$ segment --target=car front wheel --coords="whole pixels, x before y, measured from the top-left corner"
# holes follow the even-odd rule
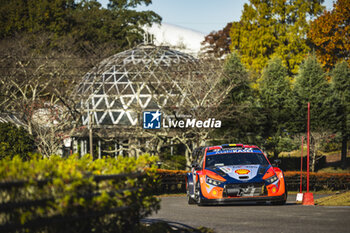
[[[202,199],[200,193],[200,187],[199,178],[198,181],[196,184],[195,193],[195,197],[197,205],[201,206],[202,204],[203,206]]]
[[[187,196],[188,204],[193,205],[191,204],[196,204],[197,203],[195,199],[191,197],[191,194],[190,196],[188,189],[187,191]]]

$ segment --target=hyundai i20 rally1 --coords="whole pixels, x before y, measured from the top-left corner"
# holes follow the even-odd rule
[[[286,203],[287,195],[285,180],[282,170],[277,167],[273,167],[263,152],[258,147],[253,145],[233,144],[226,144],[219,146],[203,147],[195,149],[193,155],[196,159],[192,166],[191,172],[187,173],[186,184],[188,203],[201,205],[208,204],[221,204],[248,201],[263,203],[268,201],[272,203],[281,205]]]

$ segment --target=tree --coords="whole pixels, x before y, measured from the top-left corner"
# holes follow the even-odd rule
[[[203,47],[202,50],[206,53],[212,54],[216,57],[221,57],[230,53],[230,49],[229,47],[231,43],[230,35],[230,30],[232,26],[232,23],[228,23],[223,29],[216,32],[215,31],[206,36],[203,42],[201,43]]]
[[[161,23],[161,17],[152,11],[137,11],[133,9],[142,4],[148,5],[153,2],[150,0],[125,0],[121,1],[117,0],[110,0],[107,9],[102,8],[100,3],[94,0],[92,1],[82,1],[77,5],[77,9],[73,12],[74,26],[69,34],[73,37],[74,41],[80,47],[87,47],[86,43],[92,44],[92,48],[105,43],[114,44],[116,48],[115,48],[114,53],[119,52],[132,47],[142,42],[144,30],[143,31],[142,26],[146,25],[150,26],[154,23]]]
[[[43,54],[39,54],[31,49],[37,42],[28,43],[29,38],[16,38],[12,41],[5,39],[0,42],[0,47],[4,48],[0,57],[1,68],[0,73],[0,112],[14,112],[24,123],[28,134],[32,136],[37,146],[38,151],[43,155],[47,157],[57,152],[62,145],[62,141],[65,136],[70,135],[70,130],[74,129],[73,121],[81,116],[75,112],[75,103],[71,101],[70,94],[74,91],[77,80],[81,78],[85,72],[81,68],[88,68],[90,61],[78,59],[70,53],[58,52],[52,49]]]
[[[72,11],[75,9],[76,5],[74,0],[57,0],[53,1],[45,0],[2,0],[0,11],[0,14],[2,19],[2,23],[0,27],[0,39],[1,39],[7,36],[12,36],[16,33],[25,32],[38,33],[36,32],[48,31],[53,32],[57,35],[61,35],[71,30],[72,23],[71,19]]]
[[[262,136],[266,139],[265,148],[273,152],[275,158],[277,158],[280,152],[286,149],[286,143],[288,140],[288,133],[291,109],[291,85],[288,76],[287,69],[282,64],[282,60],[278,58],[272,58],[263,72],[260,84],[260,98],[259,100],[261,108],[260,118],[262,117],[261,123],[262,127]]]
[[[254,117],[252,113],[252,107],[254,99],[251,83],[248,72],[242,63],[240,57],[236,51],[227,56],[225,60],[223,74],[224,72],[224,82],[231,82],[235,84],[230,92],[220,106],[219,111],[222,112],[220,118],[223,122],[222,128],[215,131],[214,137],[218,143],[225,142],[248,142],[252,143],[255,141],[247,135],[255,132],[256,128],[254,122]]]
[[[2,0],[2,4],[0,10],[0,17],[2,20],[0,27],[0,39],[12,37],[17,34],[31,34],[34,39],[42,33],[46,33],[49,38],[42,46],[46,48],[67,49],[88,55],[95,48],[103,45],[107,43],[114,45],[114,53],[132,47],[136,44],[142,42],[144,30],[143,26],[161,22],[161,17],[152,11],[139,11],[133,10],[137,5],[144,4],[151,4],[151,0],[136,0],[110,1],[107,9],[103,8],[97,0],[84,0],[79,2],[72,0],[57,0],[53,1],[43,0]]]
[[[333,103],[331,101],[330,86],[325,76],[325,74],[314,53],[306,58],[300,69],[299,74],[295,81],[294,92],[295,104],[292,112],[295,124],[294,127],[295,132],[304,133],[306,132],[307,120],[307,103],[310,102],[311,106],[311,120],[310,129],[312,138],[312,142],[311,146],[313,158],[312,163],[312,170],[314,171],[316,159],[317,151],[316,149],[319,148],[320,141],[315,140],[317,137],[321,139],[321,137],[317,136],[330,129],[331,125],[331,121],[330,117],[334,109]]]
[[[188,118],[204,121],[211,119],[214,124],[217,120],[222,121],[229,112],[229,108],[222,108],[223,102],[230,96],[231,90],[240,85],[241,79],[240,75],[245,71],[241,70],[231,73],[230,77],[222,61],[215,59],[203,59],[190,64],[182,64],[172,66],[172,71],[171,75],[165,74],[160,74],[161,81],[166,87],[170,87],[171,91],[156,87],[160,84],[153,86],[155,100],[160,107],[164,100],[164,96],[169,96],[166,105],[160,109],[167,116],[173,115],[175,119],[180,120]],[[166,146],[170,146],[171,141],[184,145],[186,149],[185,151],[186,163],[189,166],[193,160],[192,153],[195,148],[204,145],[212,139],[212,134],[216,128],[213,127],[190,127],[186,128],[169,128],[153,133],[155,131],[149,132],[153,138],[149,142],[153,140],[158,141],[158,148]],[[176,87],[173,83],[176,83],[178,89]],[[151,86],[155,84],[149,83]]]
[[[350,1],[346,0],[337,0],[333,7],[332,11],[324,11],[323,14],[316,19],[311,23],[311,27],[308,33],[308,37],[313,44],[319,57],[321,61],[323,66],[328,70],[332,69],[337,62],[345,59],[350,65]]]
[[[347,150],[347,142],[349,138],[350,130],[350,68],[347,62],[343,61],[343,62],[338,63],[332,71],[331,74],[332,79],[331,80],[332,93],[338,104],[336,114],[336,130],[341,133],[342,143],[341,157],[342,165],[345,169],[346,164]]]
[[[10,157],[11,158],[16,155],[20,155],[24,159],[28,159],[28,153],[33,152],[35,149],[34,141],[32,136],[28,134],[28,132],[22,127],[17,127],[10,123],[0,123],[0,158]]]
[[[289,75],[295,74],[298,70],[298,66],[302,61],[304,57],[310,50],[307,45],[306,34],[309,28],[307,18],[320,14],[323,8],[321,5],[322,0],[305,1],[299,0],[288,1],[282,0],[265,0],[261,1],[255,0],[250,0],[250,4],[245,4],[240,21],[232,24],[230,35],[232,43],[231,50],[237,48],[242,57],[242,62],[249,68],[259,73],[266,65],[269,59],[275,56],[281,57],[283,65],[287,68]]]

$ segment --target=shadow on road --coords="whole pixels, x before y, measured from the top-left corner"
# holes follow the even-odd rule
[[[242,202],[240,203],[234,203],[226,204],[228,203],[222,204],[213,204],[201,205],[201,207],[220,207],[231,206],[229,207],[236,206],[272,206],[270,207],[279,206],[289,206],[298,205],[294,202],[287,202],[286,204],[282,205],[274,205],[270,203],[258,203],[246,202]]]
[[[147,226],[156,225],[156,224],[161,225],[162,225],[159,230],[163,230],[165,229],[160,229],[165,226],[166,226],[170,227],[172,231],[171,232],[194,232],[198,232],[198,233],[202,232],[202,231],[198,229],[182,223],[171,221],[170,221],[163,219],[154,219],[146,218],[148,219],[143,219],[142,218],[141,223]]]

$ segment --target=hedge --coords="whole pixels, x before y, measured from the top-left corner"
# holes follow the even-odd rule
[[[29,161],[24,161],[18,157],[0,160],[0,231],[18,230],[28,232],[136,232],[140,229],[139,220],[159,209],[159,200],[153,194],[157,184],[155,177],[155,169],[152,165],[158,159],[147,155],[141,156],[137,159],[120,157],[94,160],[88,155],[79,159],[77,154],[65,159],[58,156],[53,156],[48,159],[33,159]]]
[[[350,173],[316,173],[310,172],[310,191],[329,190],[350,190]],[[160,182],[161,184],[157,190],[157,193],[182,193],[186,192],[186,185],[185,180],[187,171],[181,170],[166,170],[158,169],[157,172],[159,175]],[[287,185],[287,189],[290,191],[299,191],[300,185],[300,172],[292,171],[288,171],[284,173]],[[306,172],[303,172],[303,190],[306,191]]]
[[[325,190],[350,190],[350,173],[325,173],[321,172],[317,173],[313,172],[310,172],[309,180],[310,182],[310,190],[314,191]],[[295,191],[299,191],[300,185],[300,172],[293,171],[289,171],[284,173],[286,179],[287,185],[288,190]],[[302,187],[304,192],[306,190],[307,180],[306,181],[307,173],[303,172],[303,183]]]

